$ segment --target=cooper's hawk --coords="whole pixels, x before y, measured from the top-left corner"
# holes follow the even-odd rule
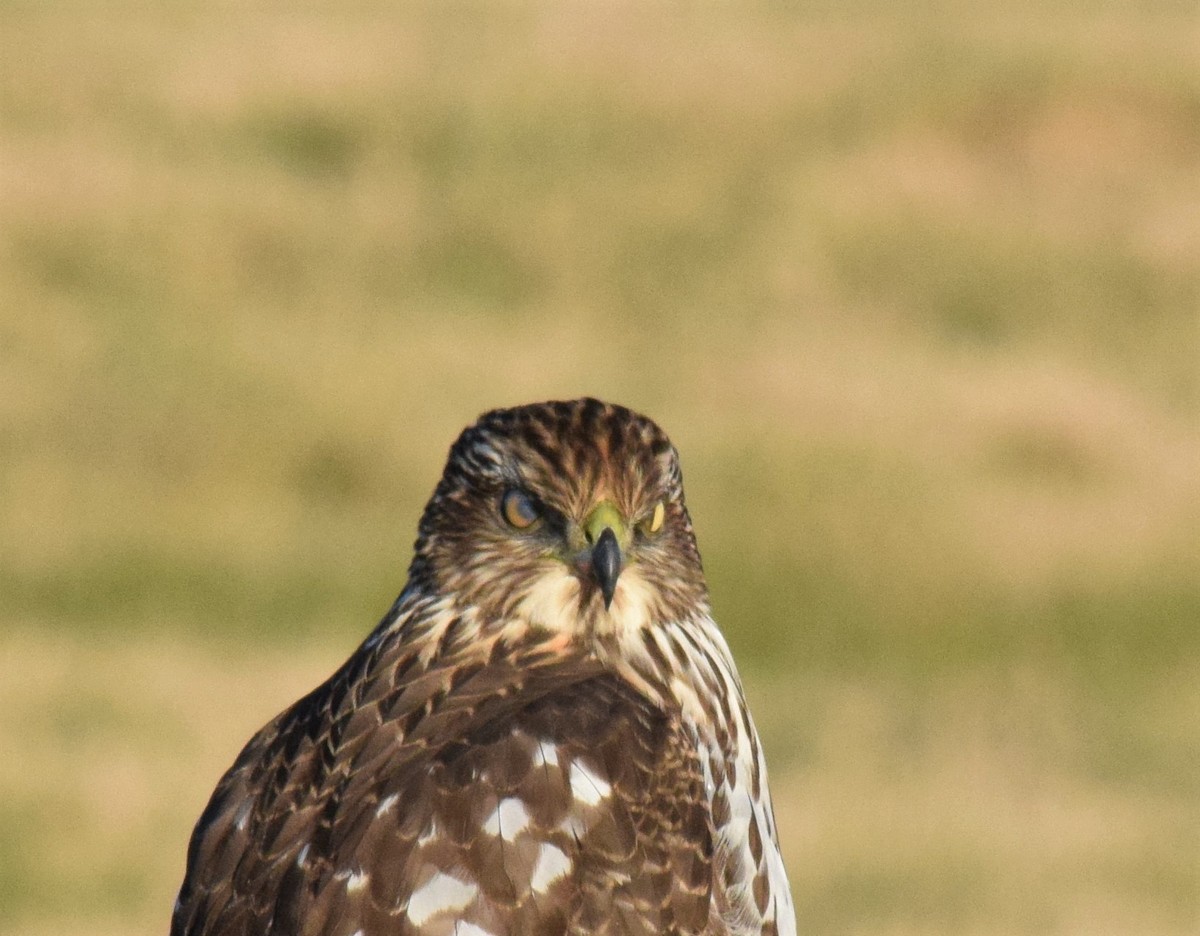
[[[653,422],[622,407],[585,399],[492,411],[460,435],[420,523],[407,585],[383,621],[333,677],[260,729],[221,780],[194,831],[171,929],[173,936],[308,934],[327,936],[513,936],[526,933],[697,934],[795,933],[793,910],[776,834],[763,755],[728,646],[713,621],[674,446]]]

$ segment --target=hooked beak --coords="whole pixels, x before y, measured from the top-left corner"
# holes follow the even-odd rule
[[[611,606],[618,578],[622,570],[623,559],[620,540],[625,530],[624,522],[618,510],[608,501],[597,506],[584,521],[583,529],[587,542],[591,544],[590,557],[591,572],[603,596],[606,610]]]
[[[622,557],[620,548],[615,535],[611,527],[605,527],[592,550],[592,567],[593,573],[603,595],[606,610],[610,607],[622,566]]]

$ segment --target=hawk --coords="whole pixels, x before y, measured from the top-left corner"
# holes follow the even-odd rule
[[[620,406],[585,399],[494,410],[461,433],[420,523],[407,585],[380,624],[332,677],[259,730],[219,782],[190,839],[186,873],[172,917],[171,936],[514,936],[518,934],[793,934],[795,925],[760,744],[728,646],[714,622],[674,447],[656,423]]]

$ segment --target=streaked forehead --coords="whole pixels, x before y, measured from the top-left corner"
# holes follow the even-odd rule
[[[678,482],[678,470],[670,440],[653,421],[626,408],[587,398],[568,402],[552,402],[491,411],[463,433],[455,447],[454,457],[461,459],[466,470],[485,477],[560,491],[567,502],[600,490],[617,499],[629,501],[637,496],[636,488],[646,485],[670,486]]]

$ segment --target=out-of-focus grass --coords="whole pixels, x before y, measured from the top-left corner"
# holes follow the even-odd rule
[[[489,406],[588,392],[626,402],[660,419],[680,447],[716,609],[743,666],[764,735],[803,930],[832,933],[1186,933],[1200,922],[1200,322],[1200,96],[1190,4],[1063,5],[982,11],[968,4],[710,8],[568,5],[213,5],[182,1],[156,6],[0,5],[0,751],[0,932],[163,932],[187,837],[213,783],[254,728],[332,669],[399,590],[417,515],[456,431]]]

